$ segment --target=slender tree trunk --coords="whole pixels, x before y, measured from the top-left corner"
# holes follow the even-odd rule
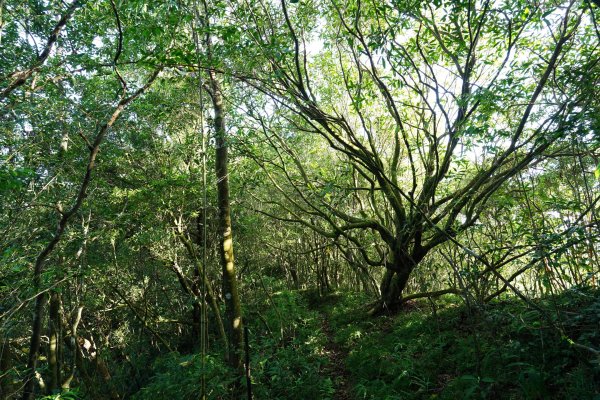
[[[42,321],[44,317],[44,310],[47,297],[45,293],[41,293],[36,296],[34,309],[34,313],[32,327],[32,332],[29,349],[27,366],[28,370],[24,387],[23,400],[31,400],[34,398],[35,376],[35,372],[40,350],[40,342],[42,327]],[[39,284],[35,286],[39,288]]]
[[[196,282],[188,282],[188,279],[183,275],[183,271],[176,265],[172,263],[171,268],[176,274],[184,292],[195,297],[200,302],[199,307],[203,307],[206,301],[212,310],[215,317],[220,336],[226,349],[228,348],[229,344],[214,291],[210,282],[203,272],[203,266],[197,260],[190,241],[180,232],[179,237],[186,248],[190,257],[195,264],[195,268],[194,275],[198,278]],[[199,285],[204,284],[206,291],[204,300],[202,294]],[[200,327],[200,331],[205,328],[202,327],[203,321],[201,321]]]
[[[297,271],[296,266],[296,264],[292,265],[291,265],[289,270],[292,280],[294,289],[298,290],[300,289],[300,285]]]
[[[242,359],[243,341],[243,331],[241,309],[234,263],[233,238],[230,211],[228,172],[228,148],[226,138],[223,104],[220,85],[216,78],[214,71],[210,71],[210,77],[214,114],[214,124],[216,144],[216,171],[219,214],[220,251],[223,276],[223,291],[225,299],[227,318],[227,328],[229,336],[229,362],[232,367],[243,371]]]
[[[61,325],[60,314],[61,297],[59,293],[53,290],[50,295],[49,314],[49,319],[48,323],[49,327],[49,349],[48,358],[50,377],[48,385],[48,391],[50,395],[59,389],[61,383],[60,370],[61,372],[60,359],[60,348],[62,344],[60,330]]]
[[[202,313],[201,306],[199,302],[194,302],[193,306],[192,315],[192,330],[191,334],[193,342],[193,344],[200,342],[201,332],[201,323],[202,325],[201,317]],[[195,347],[192,344],[191,348]]]
[[[242,379],[245,375],[243,354],[244,346],[243,322],[234,261],[233,239],[230,208],[228,173],[228,150],[223,100],[221,86],[216,76],[215,70],[212,66],[208,71],[210,87],[209,93],[212,101],[214,115],[213,124],[215,139],[215,169],[217,181],[218,220],[219,228],[219,251],[222,265],[223,291],[225,299],[226,317],[226,328],[229,343],[228,350],[228,361],[230,366],[238,372],[233,388],[234,396],[240,395]],[[203,0],[204,17],[197,16],[202,22],[202,26],[205,30],[204,44],[209,63],[213,62],[208,6],[206,0]]]
[[[70,346],[72,353],[70,363],[69,374],[63,382],[61,386],[62,390],[66,390],[70,389],[70,385],[75,375],[75,371],[77,363],[77,359],[79,354],[79,349],[77,339],[77,329],[81,319],[83,308],[81,305],[74,313],[71,323],[70,334],[68,346]]]
[[[97,354],[95,362],[96,362],[96,367],[99,374],[102,379],[105,386],[105,390],[109,395],[111,400],[120,400],[121,397],[114,387],[112,383],[112,378],[110,373],[105,363],[100,354]]]
[[[12,389],[11,380],[8,375],[12,363],[11,354],[10,341],[5,339],[6,340],[0,340],[0,398],[7,398]]]

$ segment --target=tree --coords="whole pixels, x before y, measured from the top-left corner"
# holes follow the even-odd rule
[[[241,6],[236,10],[239,27],[236,32],[244,50],[261,54],[243,70],[232,68],[232,73],[271,98],[271,109],[279,105],[286,111],[277,127],[321,138],[338,154],[338,162],[348,162],[356,175],[355,185],[346,188],[346,195],[362,199],[352,207],[334,207],[313,189],[324,186],[303,172],[295,152],[286,151],[296,169],[294,178],[288,170],[280,175],[295,189],[274,217],[306,225],[332,239],[343,238],[356,245],[368,265],[386,267],[381,287],[381,303],[372,311],[396,307],[412,273],[432,250],[473,226],[498,188],[545,158],[551,147],[565,147],[568,136],[588,134],[585,112],[597,96],[598,56],[592,50],[597,44],[592,25],[582,5],[572,0],[558,4],[511,1],[497,4],[489,1],[372,3],[357,1],[341,4],[335,1],[293,5],[282,0],[279,7],[267,3],[253,9]],[[385,247],[369,247],[356,233],[367,229],[376,234]],[[325,50],[313,57],[306,44],[317,35]],[[300,133],[279,133],[283,137]]]
[[[213,56],[213,49],[209,18],[211,14],[205,0],[203,0],[203,14],[201,27],[204,31],[203,44],[208,64],[208,72],[209,88],[206,88],[211,98],[214,113],[213,120],[213,127],[215,142],[215,168],[217,188],[217,198],[219,213],[219,253],[221,261],[222,271],[223,294],[225,301],[227,317],[227,328],[229,340],[228,358],[230,366],[239,372],[239,380],[243,376],[244,370],[243,357],[244,333],[242,319],[241,305],[235,268],[229,187],[228,158],[228,149],[222,88],[217,76],[215,60]]]
[[[65,280],[75,274],[64,264],[64,256],[55,256],[64,249],[69,226],[79,215],[93,187],[92,178],[97,166],[100,148],[126,107],[145,93],[159,75],[162,67],[145,68],[130,77],[121,64],[124,52],[128,58],[131,53],[123,48],[123,28],[119,12],[114,2],[105,3],[106,8],[96,6],[79,13],[85,2],[75,0],[62,12],[63,3],[49,2],[43,4],[38,2],[8,6],[10,17],[5,27],[4,44],[13,50],[16,57],[7,59],[4,51],[0,58],[1,64],[14,72],[2,77],[2,133],[2,152],[8,150],[7,165],[2,167],[11,177],[12,170],[29,172],[22,175],[29,191],[20,193],[17,211],[2,216],[13,220],[5,232],[22,230],[15,238],[9,237],[2,245],[14,250],[7,261],[14,258],[33,259],[31,263],[31,279],[25,294],[29,299],[10,302],[9,318],[33,301],[33,318],[26,370],[23,375],[23,399],[30,399],[35,395],[47,296],[50,291],[50,346],[48,352],[51,374],[47,390],[53,392],[63,386],[69,388],[76,362],[71,365],[71,375],[62,383],[58,355],[63,347],[60,332],[67,318],[62,315],[60,293]],[[94,26],[106,27],[106,20],[115,34],[107,42],[115,46],[104,46],[93,41]],[[8,187],[9,194],[25,184],[11,178]],[[27,225],[34,226],[30,244],[21,232]],[[40,38],[44,39],[50,26],[50,33],[40,52],[36,47]],[[17,270],[17,277],[28,268],[20,266]],[[73,341],[73,355],[79,350]],[[80,28],[67,31],[67,25]],[[76,339],[76,328],[72,328],[72,336]],[[97,357],[98,367],[105,366]],[[29,22],[27,15],[35,16]],[[25,85],[31,77],[31,85]],[[61,14],[54,19],[55,12]],[[48,99],[54,100],[50,106]]]

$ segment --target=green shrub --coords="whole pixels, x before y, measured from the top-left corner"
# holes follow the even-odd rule
[[[296,291],[282,291],[274,294],[270,301],[258,306],[266,323],[273,333],[268,332],[261,321],[255,320],[246,321],[250,328],[251,363],[254,392],[257,399],[329,399],[333,393],[333,385],[330,378],[321,376],[320,372],[327,359],[323,352],[325,339],[321,331],[321,321],[317,312],[309,310],[306,300]]]
[[[202,371],[201,356],[197,355],[182,356],[177,353],[170,353],[157,359],[154,363],[153,368],[154,374],[147,385],[131,398],[138,400],[148,400],[167,399],[198,400],[201,389],[201,378],[204,373],[207,391],[207,398],[214,399],[222,399],[226,398],[228,387],[232,381],[233,375],[224,362],[211,356],[205,356],[204,371]]]

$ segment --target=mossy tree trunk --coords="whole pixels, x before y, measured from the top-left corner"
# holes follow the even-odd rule
[[[219,250],[222,268],[222,279],[226,310],[226,329],[229,343],[228,350],[228,361],[230,366],[239,372],[234,387],[234,395],[238,394],[241,387],[241,381],[245,374],[243,356],[244,340],[241,305],[235,268],[231,216],[228,173],[228,148],[223,97],[221,83],[217,77],[215,64],[217,60],[213,59],[208,3],[203,0],[204,15],[200,17],[205,34],[203,43],[206,51],[206,58],[209,64],[208,72],[209,82],[207,90],[211,96],[214,116],[213,121],[213,127],[215,139],[215,168],[217,183],[217,189],[219,236]]]
[[[220,84],[217,79],[213,70],[209,72],[211,88],[211,95],[213,103],[215,140],[216,150],[215,154],[219,219],[220,252],[223,277],[223,291],[225,299],[227,318],[226,322],[229,340],[229,362],[232,367],[243,371],[243,360],[242,356],[243,344],[243,332],[241,306],[235,269],[229,192],[228,169],[228,147],[226,137],[223,103]]]
[[[377,314],[386,311],[392,312],[397,310],[403,302],[402,294],[406,287],[410,278],[412,272],[425,257],[426,251],[420,246],[415,246],[415,250],[411,251],[405,246],[394,246],[390,262],[386,265],[386,269],[381,283],[380,290],[381,294],[379,302],[370,310],[370,314]]]

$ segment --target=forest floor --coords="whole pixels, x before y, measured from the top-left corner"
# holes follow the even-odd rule
[[[334,334],[329,323],[329,316],[325,313],[321,311],[322,327],[322,332],[326,335],[325,352],[329,362],[321,371],[324,376],[328,376],[332,381],[334,390],[333,400],[349,400],[353,398],[351,392],[351,376],[345,365],[346,360],[348,355],[346,350],[335,341]]]
[[[253,334],[250,338],[252,375],[254,398],[276,400],[444,400],[469,399],[560,400],[567,399],[600,400],[600,358],[585,348],[600,349],[600,290],[574,288],[559,295],[533,299],[528,304],[511,297],[468,309],[460,297],[449,296],[431,301],[415,301],[395,315],[366,316],[372,298],[359,293],[339,292],[321,295],[316,292],[285,290],[275,293],[269,301],[253,305],[262,318],[246,319]],[[188,400],[197,399],[198,378],[201,374],[199,356],[171,353],[158,358],[144,374],[149,377],[143,389],[130,398],[137,400],[177,399]],[[232,379],[219,354],[208,358],[204,374],[212,399],[227,399],[227,381]]]
[[[530,400],[541,399],[600,399],[600,359],[592,353],[573,345],[572,341],[594,349],[600,346],[600,291],[575,289],[559,295],[531,300],[539,310],[517,299],[509,298],[470,309],[459,298],[450,296],[433,302],[415,301],[395,315],[385,315],[373,318],[366,316],[369,300],[360,294],[334,293],[316,298],[308,298],[309,308],[319,313],[327,356],[331,362],[321,373],[332,380],[334,392],[332,399],[357,399],[493,399],[504,398]]]

